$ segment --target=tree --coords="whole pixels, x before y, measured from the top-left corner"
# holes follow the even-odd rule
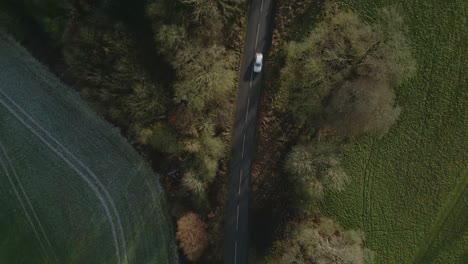
[[[326,190],[343,190],[348,180],[348,176],[342,168],[338,158],[339,150],[336,144],[330,141],[317,142],[315,145],[299,145],[292,148],[291,152],[287,156],[284,168],[288,176],[295,187],[295,199],[298,204],[298,209],[303,210],[307,210],[306,205],[313,201],[318,200],[322,198]]]
[[[27,27],[29,27],[29,30],[41,31],[45,32],[52,41],[51,42],[55,47],[59,47],[62,44],[61,39],[67,23],[67,19],[70,14],[72,7],[72,1],[66,0],[61,1],[53,0],[32,1],[2,0],[0,4],[1,13],[5,12],[12,19],[17,18],[16,23],[24,23],[24,21],[28,21]],[[10,23],[14,21],[9,21],[9,26],[6,30],[10,31],[12,26],[15,27],[19,25],[11,24]],[[2,26],[0,22],[0,27]]]
[[[210,0],[179,0],[183,3],[191,8],[190,14],[192,23],[199,26],[199,32],[197,32],[201,38],[205,38],[208,42],[219,39],[223,28],[222,18],[216,1]]]
[[[385,134],[396,121],[401,111],[400,107],[395,106],[394,93],[388,82],[382,81],[376,81],[369,78],[361,78],[351,82],[345,82],[340,89],[334,94],[324,112],[327,124],[335,130],[339,135],[351,136],[367,132],[373,132],[380,135]]]
[[[153,22],[153,28],[159,51],[167,57],[176,71],[177,76],[174,85],[176,102],[185,103],[193,111],[205,111],[210,104],[219,99],[227,96],[226,92],[235,86],[236,73],[233,69],[235,58],[225,48],[222,44],[222,35],[223,21],[220,9],[227,10],[229,6],[234,6],[235,2],[227,0],[220,1],[204,0],[179,0],[175,1],[154,1],[148,5],[147,13]]]
[[[194,54],[188,54],[181,52],[177,55],[178,59],[175,60],[181,63],[175,66],[177,70],[177,81],[175,85],[175,95],[178,101],[187,103],[189,107],[196,111],[201,111],[206,108],[206,105],[214,101],[227,96],[227,91],[231,89],[235,86],[235,73],[232,69],[233,58],[227,53],[223,47],[214,45],[208,48],[200,49]]]
[[[342,263],[353,264],[360,264],[371,263],[373,259],[373,252],[364,246],[364,238],[362,232],[350,230],[345,230],[339,225],[330,219],[323,217],[318,217],[313,221],[307,220],[297,223],[289,223],[288,229],[285,233],[284,239],[275,242],[273,250],[267,257],[265,263],[270,264],[306,263],[331,264],[338,264]]]
[[[96,110],[115,123],[126,128],[130,128],[131,135],[137,135],[141,134],[137,129],[147,128],[164,117],[170,102],[168,94],[160,84],[154,82],[144,68],[136,60],[136,47],[130,34],[123,24],[113,23],[104,16],[98,16],[92,13],[85,13],[76,16],[69,24],[65,37],[64,57],[78,81],[81,88],[81,95],[96,108]]]
[[[285,167],[286,171],[296,176],[304,179],[308,179],[311,175],[315,175],[317,169],[316,164],[314,161],[314,156],[310,148],[303,145],[299,145],[292,148],[292,150],[288,156],[286,160]]]
[[[172,1],[168,0],[158,1],[153,0],[148,4],[147,13],[153,24],[153,28],[156,33],[156,39],[159,44],[165,46],[164,39],[184,39],[187,45],[208,46],[222,42],[223,18],[219,7],[217,1],[207,0],[176,0]],[[170,41],[169,47],[175,42]],[[175,32],[184,34],[179,35]]]
[[[180,218],[177,222],[177,238],[179,241],[181,247],[188,260],[194,261],[201,257],[204,251],[208,244],[208,238],[206,230],[206,225],[199,215],[192,212],[189,212]]]
[[[347,176],[341,166],[339,159],[340,150],[336,142],[329,140],[323,140],[307,145],[298,145],[293,147],[286,159],[285,166],[285,170],[297,180],[303,183],[305,183],[312,178],[315,178],[319,180],[328,188],[335,190],[342,190],[344,185],[347,181]]]
[[[224,144],[222,140],[216,133],[226,128],[226,114],[225,107],[222,103],[228,102],[232,104],[228,99],[229,92],[235,87],[236,74],[235,67],[235,58],[232,54],[223,44],[223,29],[227,12],[232,12],[234,6],[241,4],[236,0],[153,0],[148,2],[147,15],[151,21],[158,52],[167,58],[175,72],[175,78],[171,84],[174,94],[173,101],[176,105],[175,109],[169,112],[167,120],[170,126],[178,132],[180,141],[183,149],[179,157],[184,163],[182,184],[184,188],[192,193],[195,203],[200,206],[206,205],[206,190],[217,174],[218,164],[224,153]]]
[[[206,123],[200,134],[197,138],[186,140],[185,145],[185,150],[192,155],[188,163],[188,173],[185,174],[183,182],[184,186],[199,196],[201,196],[206,188],[215,178],[218,166],[218,161],[224,156],[224,147],[223,143],[219,138],[214,136],[214,129],[212,124]]]
[[[326,125],[337,129],[343,137],[368,132],[385,133],[396,120],[400,111],[394,101],[393,88],[412,76],[415,70],[415,64],[411,54],[409,46],[404,36],[403,20],[397,13],[395,9],[390,8],[381,10],[381,19],[372,24],[368,24],[353,12],[336,8],[328,10],[323,21],[301,42],[291,42],[286,49],[286,64],[281,73],[281,90],[287,97],[288,107],[298,126],[303,127],[309,126],[316,127]],[[345,129],[350,123],[354,125],[353,129]],[[353,119],[358,119],[355,124]]]
[[[151,136],[149,140],[149,144],[155,149],[163,153],[172,154],[179,154],[183,150],[177,134],[172,128],[163,123],[158,123],[152,127],[152,132]]]
[[[207,184],[201,178],[197,176],[193,170],[190,170],[184,173],[184,177],[181,183],[185,186],[184,187],[191,191],[198,197],[202,197],[205,193],[206,188]]]
[[[198,116],[184,105],[179,104],[174,111],[169,114],[168,121],[169,125],[175,129],[179,133],[186,136],[192,136],[197,133],[195,125],[199,116]]]

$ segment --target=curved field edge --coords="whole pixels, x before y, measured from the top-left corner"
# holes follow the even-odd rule
[[[82,171],[88,173],[84,166],[97,175],[96,181],[100,180],[108,190],[120,214],[125,231],[125,239],[120,244],[123,250],[125,241],[130,258],[129,263],[141,261],[148,263],[178,263],[173,232],[168,215],[163,192],[158,182],[158,178],[119,133],[116,129],[96,116],[91,110],[80,102],[78,95],[62,83],[12,39],[0,33],[0,64],[3,69],[0,78],[1,99],[3,103],[0,107],[0,136],[5,146],[5,155],[10,156],[12,163],[10,171],[15,170],[19,176],[33,207],[42,223],[51,241],[53,251],[58,252],[59,259],[68,263],[81,263],[85,260],[89,263],[108,263],[115,258],[115,253],[98,243],[111,240],[107,237],[110,232],[100,204],[96,203],[96,198],[77,176],[78,172],[71,170],[71,165],[65,164],[59,155],[48,148],[46,143],[50,144],[71,160],[72,154],[78,158],[72,163]],[[11,230],[20,231],[17,238],[14,232],[5,233],[0,243],[6,251],[0,251],[0,258],[8,262],[37,263],[41,257],[37,255],[27,257],[18,253],[39,245],[19,208],[18,201],[14,196],[6,180],[3,169],[0,173],[0,193],[3,209],[0,213],[0,224],[10,225]],[[42,143],[34,132],[47,139]],[[44,131],[48,131],[57,141],[52,140]],[[35,258],[35,262],[27,262],[31,257]],[[23,113],[15,104],[25,109]],[[43,127],[42,132],[34,122]],[[60,146],[57,142],[64,145],[69,151]],[[33,130],[26,129],[28,124]],[[24,241],[29,242],[23,247]]]
[[[372,0],[358,1],[345,0],[339,1],[369,21],[375,20],[378,9],[385,6],[396,6],[405,21],[408,31],[407,35],[418,65],[417,75],[407,82],[396,88],[397,102],[403,109],[398,121],[386,136],[379,138],[369,135],[356,138],[347,146],[343,158],[344,167],[353,180],[344,192],[328,195],[322,205],[323,211],[349,228],[361,229],[365,233],[368,246],[375,251],[377,263],[409,263],[413,260],[421,245],[429,236],[437,216],[441,212],[445,202],[460,178],[468,162],[466,150],[468,149],[467,110],[466,105],[468,101],[467,84],[468,69],[466,60],[468,36],[465,13],[468,7],[465,1],[457,0],[441,2],[437,1]],[[430,248],[433,249],[440,245],[444,238],[453,237],[449,247],[441,245],[436,255],[430,256],[431,263],[463,263],[468,255],[468,231],[461,225],[467,221],[466,213],[468,206],[465,199],[460,199]]]

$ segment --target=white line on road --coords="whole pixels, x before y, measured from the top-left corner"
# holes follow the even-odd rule
[[[234,263],[236,264],[237,262],[237,240],[235,243],[235,248]]]
[[[241,186],[242,174],[242,169],[240,170],[239,181],[239,185],[238,194],[240,195],[241,190]]]
[[[261,3],[261,7],[260,11],[262,12],[263,8],[263,5],[264,1],[262,0]]]
[[[249,106],[250,102],[250,98],[249,96],[248,100],[246,114],[246,120],[245,118],[246,125],[248,120]]]
[[[260,24],[258,24],[256,37],[255,46],[255,50],[257,48],[257,44],[258,40],[259,30]]]
[[[244,155],[245,140],[245,132],[243,136],[242,152],[242,159]]]
[[[239,204],[237,207],[237,217],[236,226],[236,230],[238,230],[239,218]]]

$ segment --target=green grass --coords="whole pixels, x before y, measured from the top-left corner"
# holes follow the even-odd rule
[[[344,0],[345,5],[372,22],[378,8],[393,4],[399,9],[405,20],[409,30],[408,37],[418,65],[418,71],[416,76],[396,89],[397,101],[402,108],[400,119],[383,139],[365,135],[356,139],[345,148],[344,164],[353,181],[344,192],[327,196],[323,204],[323,210],[349,228],[361,229],[365,232],[368,246],[377,253],[377,263],[411,263],[416,260],[420,263],[468,263],[468,187],[462,177],[466,177],[468,141],[468,86],[467,79],[468,73],[467,60],[468,26],[466,22],[467,5],[465,0],[440,1],[436,0],[368,0],[358,1]],[[458,191],[460,199],[450,198]]]
[[[164,196],[157,177],[150,168],[117,131],[81,103],[77,94],[63,84],[12,40],[0,33],[0,230],[0,263],[177,263],[177,258],[173,231],[170,224]]]

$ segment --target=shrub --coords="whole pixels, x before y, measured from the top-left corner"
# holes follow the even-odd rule
[[[208,238],[206,230],[206,225],[199,215],[192,212],[190,212],[180,218],[177,222],[177,238],[184,253],[189,260],[194,261],[201,257],[204,251],[208,244]]]

